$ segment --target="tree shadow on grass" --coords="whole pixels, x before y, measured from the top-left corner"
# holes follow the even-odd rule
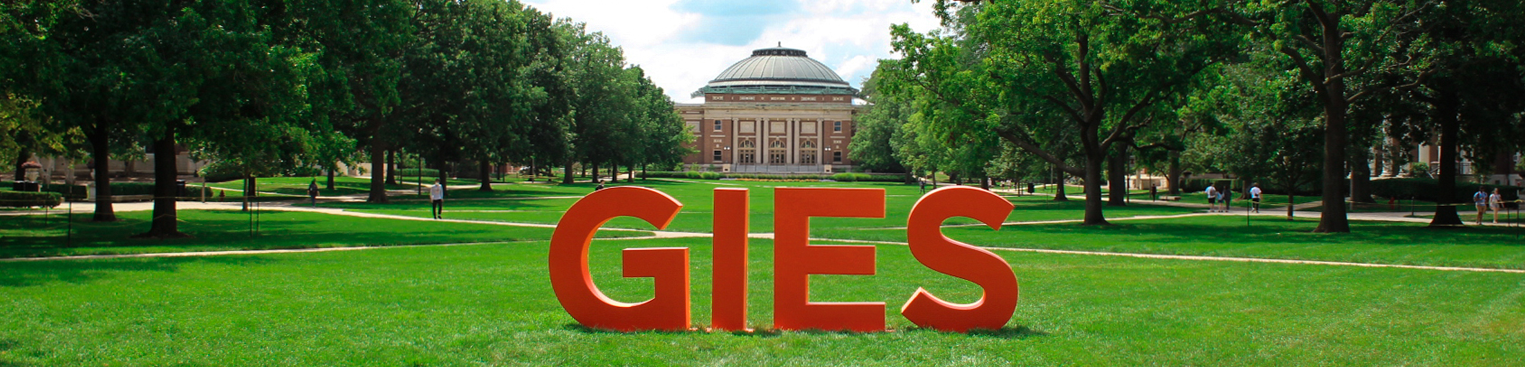
[[[432,223],[421,221],[400,222],[389,219],[334,217],[318,214],[271,211],[260,213],[258,232],[250,233],[251,220],[245,212],[205,211],[182,216],[180,230],[195,237],[187,239],[143,239],[130,237],[147,229],[146,213],[132,213],[121,222],[109,223],[90,223],[87,218],[76,218],[73,239],[67,240],[57,231],[27,236],[12,236],[0,239],[0,257],[43,257],[90,254],[99,255],[162,252],[287,249],[344,246],[376,246],[433,244],[475,242],[508,242],[549,238],[551,229],[494,226],[484,224]],[[14,223],[22,229],[29,223]]]
[[[1048,333],[1030,328],[1026,326],[1008,326],[997,330],[981,329],[972,330],[967,333],[946,332],[928,328],[910,327],[899,332],[918,332],[967,335],[971,337],[1019,340],[1034,337],[1048,336]],[[562,325],[564,329],[590,334],[617,335],[651,334],[656,335],[680,335],[703,332],[700,330],[674,331],[644,331],[628,332],[605,329],[590,328],[580,324],[569,323]],[[772,338],[783,336],[784,331],[777,329],[763,329],[759,328],[748,331],[733,331],[725,332],[734,336]],[[839,331],[810,329],[793,332],[806,335],[871,335],[897,331],[893,330],[878,332]]]
[[[4,265],[4,270],[0,270],[0,287],[31,287],[59,283],[82,284],[111,278],[126,272],[177,272],[185,265],[196,263],[241,266],[262,265],[277,261],[266,257],[244,256],[212,256],[206,257],[151,258],[141,258],[77,261],[42,261],[9,263]],[[4,340],[0,340],[0,350],[5,350]]]
[[[13,339],[0,339],[0,367],[13,367],[32,366],[26,363],[6,360],[6,358],[10,357],[12,351],[17,349],[20,345],[20,343]]]
[[[958,333],[946,332],[933,329],[914,327],[907,328],[905,332],[928,332],[952,334],[963,334],[971,337],[982,338],[1005,339],[1019,340],[1026,339],[1033,337],[1040,337],[1049,335],[1048,333],[1030,328],[1026,326],[1006,326],[996,330],[986,329],[975,329],[971,330],[966,333]]]

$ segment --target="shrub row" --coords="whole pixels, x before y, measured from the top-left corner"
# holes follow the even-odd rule
[[[1438,180],[1427,178],[1396,178],[1394,179],[1372,180],[1371,187],[1373,195],[1386,198],[1406,199],[1411,198],[1424,201],[1438,202],[1443,194],[1440,190]],[[1451,194],[1454,202],[1469,203],[1479,184],[1467,182],[1457,182],[1454,190]],[[1505,201],[1517,200],[1517,193],[1522,187],[1495,185],[1482,185],[1487,187],[1490,194],[1494,188],[1498,188]]]
[[[0,191],[0,206],[21,208],[28,207],[56,207],[62,204],[63,198],[62,194],[51,192],[30,192]]]
[[[654,178],[671,178],[704,179],[712,180],[723,179],[793,181],[810,181],[831,180],[845,182],[905,182],[904,174],[877,174],[855,173],[817,174],[778,174],[744,173],[697,172],[691,171],[680,172],[666,171],[653,171],[645,173],[645,177]]]

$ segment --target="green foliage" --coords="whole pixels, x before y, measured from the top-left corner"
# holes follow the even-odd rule
[[[1395,178],[1371,181],[1372,195],[1385,198],[1408,199],[1412,198],[1423,201],[1436,202],[1442,202],[1444,194],[1437,180],[1428,178]],[[1454,185],[1453,191],[1448,199],[1453,203],[1472,204],[1472,197],[1480,184],[1460,181]],[[1495,188],[1499,190],[1505,201],[1517,200],[1517,195],[1522,187],[1485,184],[1490,195]]]
[[[27,207],[45,207],[49,208],[56,207],[62,204],[63,195],[53,192],[28,192],[6,191],[0,191],[0,207],[26,208]]]

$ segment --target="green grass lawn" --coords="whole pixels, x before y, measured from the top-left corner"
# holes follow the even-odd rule
[[[813,276],[812,300],[885,302],[889,332],[862,334],[827,332],[667,332],[615,333],[583,329],[559,307],[546,278],[544,242],[469,246],[397,248],[354,252],[10,263],[0,265],[0,364],[12,366],[307,365],[438,366],[473,365],[1197,365],[1517,365],[1525,362],[1525,275],[1300,265],[1205,262],[1003,252],[1021,282],[1022,296],[1013,319],[1001,331],[966,334],[919,330],[898,314],[898,308],[918,286],[958,303],[976,299],[978,287],[919,266],[903,246],[879,246],[877,276]],[[611,297],[631,303],[651,296],[650,279],[619,277],[618,249],[630,246],[682,246],[691,248],[694,323],[701,327],[709,322],[710,265],[707,239],[655,241],[600,241],[590,257],[596,283]],[[771,324],[771,248],[768,241],[752,241],[749,324],[766,330]]]
[[[812,219],[812,229],[903,227],[910,211],[922,193],[918,186],[895,183],[855,183],[720,181],[690,180],[650,180],[633,184],[620,184],[611,186],[633,185],[654,188],[672,196],[685,205],[668,229],[676,231],[709,232],[712,228],[714,188],[748,188],[751,201],[750,229],[754,232],[773,232],[774,188],[779,187],[844,187],[877,188],[886,190],[886,219],[828,218]],[[446,202],[448,217],[462,219],[508,222],[554,224],[577,199],[593,190],[593,184],[578,183],[569,185],[498,185],[499,190],[491,193],[452,190]],[[1083,218],[1083,200],[1056,202],[1045,196],[1007,196],[1017,208],[1007,221],[1077,220]],[[409,201],[386,204],[356,203],[328,203],[319,206],[373,213],[425,217],[430,216],[428,203],[420,201]],[[1184,214],[1201,211],[1196,209],[1161,206],[1134,205],[1126,207],[1106,209],[1109,216],[1121,217]],[[618,228],[650,228],[645,222],[630,218],[617,218],[606,225]],[[954,218],[949,224],[976,223],[968,218]],[[393,197],[399,200],[422,200],[418,197]]]
[[[550,237],[551,229],[478,224],[344,217],[325,214],[295,212],[261,211],[258,218],[258,233],[251,233],[254,219],[247,212],[182,210],[178,214],[180,230],[194,238],[168,240],[138,239],[131,236],[149,231],[150,211],[118,212],[119,222],[105,223],[90,222],[88,214],[75,215],[71,230],[66,215],[0,217],[0,258],[87,255],[300,248],[503,242],[542,240]],[[600,236],[641,236],[649,233],[601,231]],[[67,237],[72,229],[72,239]]]
[[[84,214],[75,218],[73,244],[64,242],[65,222],[58,216],[0,216],[0,257],[352,246],[459,244],[316,253],[0,262],[0,366],[120,366],[359,365],[392,366],[548,365],[1525,365],[1525,274],[1154,259],[996,251],[1012,264],[1023,292],[1013,319],[1001,330],[963,334],[917,329],[898,311],[919,286],[953,302],[973,302],[980,294],[977,285],[921,267],[902,245],[878,245],[876,276],[813,275],[811,297],[816,302],[885,302],[889,333],[781,332],[772,330],[772,241],[751,239],[749,321],[760,332],[605,332],[579,327],[555,299],[545,270],[550,229],[270,211],[261,212],[259,237],[248,235],[249,217],[244,212],[181,210],[181,229],[195,238],[165,241],[129,238],[148,229],[149,212],[121,212],[119,223],[90,223]],[[947,236],[978,246],[1525,269],[1525,231],[1512,228],[1424,229],[1422,224],[1352,222],[1352,234],[1312,234],[1316,221],[1217,215],[1167,219],[1119,220],[1102,227],[1056,224],[1009,225],[997,232],[978,225],[945,228]],[[903,242],[905,218],[920,193],[918,186],[884,183],[763,182],[688,180],[639,180],[634,184],[663,190],[686,205],[670,230],[709,232],[714,187],[751,188],[752,232],[772,232],[774,186],[885,188],[887,219],[813,218],[813,237]],[[615,239],[648,233],[602,231],[589,258],[596,283],[613,299],[636,303],[652,296],[650,278],[621,278],[619,250],[629,247],[689,247],[694,327],[709,325],[711,253],[709,238],[661,240]],[[594,185],[515,184],[496,185],[496,191],[451,190],[446,218],[551,224]],[[1054,202],[1048,197],[1008,197],[1016,207],[1008,221],[1074,220],[1082,217],[1083,201]],[[428,203],[404,194],[390,204],[328,203],[323,206],[370,213],[428,217]],[[1202,210],[1138,204],[1105,210],[1109,218],[1192,213]],[[607,226],[650,230],[650,225],[624,217]],[[955,218],[947,224],[970,224],[972,219]]]

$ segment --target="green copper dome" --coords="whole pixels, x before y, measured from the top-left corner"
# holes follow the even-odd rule
[[[823,64],[808,57],[805,51],[781,47],[755,50],[751,56],[731,66],[693,95],[697,97],[709,93],[736,94],[839,94],[854,95],[858,92],[831,69]]]

